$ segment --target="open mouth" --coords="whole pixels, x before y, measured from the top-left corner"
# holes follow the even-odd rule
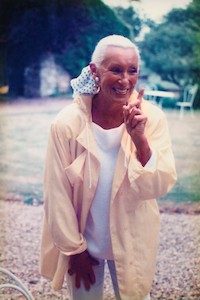
[[[126,93],[127,93],[129,89],[127,88],[124,89],[114,88],[114,91],[118,94],[122,95],[126,95]]]

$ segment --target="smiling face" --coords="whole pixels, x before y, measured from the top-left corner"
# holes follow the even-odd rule
[[[138,69],[139,59],[137,54],[134,48],[125,48],[113,46],[108,46],[105,53],[104,58],[100,66],[96,68],[96,75],[99,77],[100,81],[99,83],[101,88],[99,95],[102,99],[106,99],[113,102],[123,103],[127,102],[135,87],[138,77]]]

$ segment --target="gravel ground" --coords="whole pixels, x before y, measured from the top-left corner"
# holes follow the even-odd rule
[[[200,299],[200,214],[161,213],[161,224],[160,245],[158,257],[157,269],[151,295],[153,299],[158,300],[183,299],[185,300]],[[26,205],[20,202],[4,201],[0,201],[0,259],[1,267],[5,267],[11,271],[26,285],[33,295],[36,300],[51,299],[68,299],[66,286],[61,292],[55,292],[51,290],[50,283],[39,275],[38,270],[40,233],[43,210],[42,206],[34,206]],[[105,289],[105,299],[110,300],[114,299],[110,278],[108,272],[106,272]],[[10,296],[0,295],[0,300],[15,299],[25,299],[16,294]]]

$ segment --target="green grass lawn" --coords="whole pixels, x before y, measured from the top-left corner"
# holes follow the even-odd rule
[[[0,131],[1,136],[0,147],[0,179],[1,183],[0,190],[0,198],[21,196],[26,199],[30,197],[42,199],[43,177],[43,172],[49,125],[51,121],[59,110],[66,105],[69,101],[61,99],[41,100],[27,102],[20,102],[9,104],[0,104]],[[177,166],[178,180],[172,191],[165,196],[162,200],[169,200],[177,203],[188,202],[200,202],[200,112],[196,111],[193,118],[188,112],[181,121],[177,110],[165,110],[167,116],[172,139],[173,148]]]
[[[165,110],[167,117],[172,140],[173,150],[176,162],[177,173],[178,175],[178,180],[171,192],[162,198],[177,202],[200,202],[200,111],[195,111],[193,118],[189,112],[185,112],[183,119],[179,119],[178,110]]]

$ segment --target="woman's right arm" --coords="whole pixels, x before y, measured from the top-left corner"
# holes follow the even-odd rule
[[[49,140],[47,149],[44,182],[44,202],[45,212],[50,231],[55,245],[64,255],[73,255],[85,251],[87,247],[87,244],[83,236],[79,231],[78,220],[72,202],[73,192],[72,187],[65,172],[65,168],[70,165],[71,161],[70,149],[68,140],[65,131],[60,124],[56,122],[52,124],[50,131]]]

